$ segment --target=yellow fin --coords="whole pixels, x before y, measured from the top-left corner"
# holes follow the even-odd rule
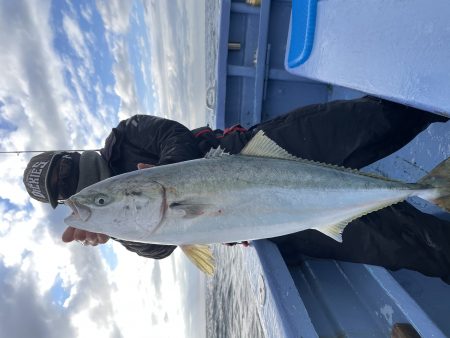
[[[214,275],[215,265],[214,258],[211,250],[208,245],[181,245],[180,247],[192,263],[198,267],[201,271],[210,276]]]
[[[447,158],[433,169],[430,173],[420,180],[418,183],[436,188],[438,191],[440,196],[430,202],[435,203],[442,208],[447,212],[450,212],[450,158]]]

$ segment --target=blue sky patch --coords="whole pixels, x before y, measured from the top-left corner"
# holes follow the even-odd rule
[[[8,199],[7,199],[0,197],[0,204],[1,204],[6,207],[4,208],[7,210],[17,210],[17,211],[21,210],[21,208],[15,204],[11,203],[12,202]]]
[[[117,256],[114,251],[111,244],[107,243],[109,244],[101,245],[100,248],[100,252],[102,256],[105,260],[111,270],[113,270],[117,267],[118,261]]]
[[[57,305],[62,307],[66,299],[69,298],[70,294],[70,289],[67,289],[63,287],[63,281],[60,276],[59,274],[58,274],[52,287],[50,290],[51,299],[53,304]]]

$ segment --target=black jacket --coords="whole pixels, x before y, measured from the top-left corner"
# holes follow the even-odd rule
[[[202,154],[198,147],[196,139],[190,130],[181,124],[177,122],[153,116],[145,115],[136,115],[128,119],[120,122],[118,126],[114,128],[106,140],[104,147],[100,152],[102,156],[107,162],[113,175],[118,175],[127,172],[137,170],[137,164],[140,163],[162,165],[199,158]],[[176,246],[170,246],[142,243],[138,243],[115,239],[129,250],[145,257],[159,259],[167,257],[175,250]]]

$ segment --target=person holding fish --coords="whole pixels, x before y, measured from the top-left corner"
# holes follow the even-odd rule
[[[145,257],[159,259],[169,256],[178,245],[190,255],[196,251],[192,244],[206,244],[221,241],[209,237],[208,231],[196,231],[202,226],[223,220],[225,232],[221,238],[232,241],[242,241],[268,237],[276,243],[288,263],[295,263],[303,255],[379,265],[391,269],[407,268],[438,277],[450,284],[450,223],[419,211],[405,202],[389,206],[414,193],[447,206],[448,178],[443,187],[434,180],[449,168],[446,163],[421,183],[410,187],[400,182],[372,177],[331,165],[359,169],[400,149],[431,123],[446,122],[447,118],[377,98],[365,97],[360,99],[307,106],[247,129],[237,126],[221,131],[206,127],[191,131],[177,122],[148,115],[137,115],[121,122],[112,131],[100,152],[48,152],[32,157],[24,173],[24,183],[30,196],[55,208],[63,201],[75,212],[65,220],[70,225],[62,236],[63,242],[80,241],[88,246],[107,242],[110,235],[129,250]],[[242,208],[220,207],[205,198],[192,199],[193,191],[213,197],[216,191],[225,201],[233,186],[252,181],[251,177],[234,176],[240,169],[263,168],[268,161],[284,172],[288,171],[287,167],[295,164],[302,168],[298,176],[310,175],[325,187],[325,177],[335,183],[349,179],[359,192],[364,187],[382,185],[378,192],[390,192],[386,197],[349,194],[345,196],[340,192],[336,203],[355,205],[355,199],[366,201],[353,212],[337,210],[333,205],[328,206],[333,219],[319,216],[328,213],[321,209],[305,218],[306,210],[294,215],[285,205],[297,199],[299,208],[312,199],[308,212],[317,207],[326,207],[322,200],[313,196],[300,200],[301,193],[287,197],[291,190],[285,187],[274,189],[267,217],[258,219],[259,224],[267,223],[270,231],[256,227],[247,229],[240,224],[250,224],[257,216],[247,215],[249,196],[236,194],[231,200],[239,200]],[[121,215],[109,211],[110,220],[96,223],[96,211],[113,204],[113,197],[93,191],[101,183],[120,186],[120,178],[124,174],[148,167],[149,183],[143,184],[138,173],[127,176],[121,192],[128,204],[120,204]],[[204,179],[217,173],[224,181],[213,190],[199,181],[183,199],[175,191],[177,186],[168,186],[168,171],[173,171],[173,179],[183,186],[187,184],[183,175],[191,167]],[[240,154],[238,160],[199,162],[193,161],[206,156],[215,159],[224,157],[223,153]],[[183,234],[173,234],[167,229],[176,227],[179,221],[194,229]],[[131,226],[123,226],[120,217],[130,220]],[[285,222],[288,230],[271,226]],[[281,177],[266,170],[268,177]],[[87,203],[87,194],[94,197]],[[299,228],[296,222],[304,224]]]

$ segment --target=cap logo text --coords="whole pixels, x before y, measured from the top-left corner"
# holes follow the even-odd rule
[[[33,163],[32,169],[29,174],[27,180],[27,185],[31,190],[31,192],[34,196],[39,197],[44,199],[46,198],[43,194],[40,188],[39,181],[43,170],[49,162],[50,161],[41,161],[34,164]]]

